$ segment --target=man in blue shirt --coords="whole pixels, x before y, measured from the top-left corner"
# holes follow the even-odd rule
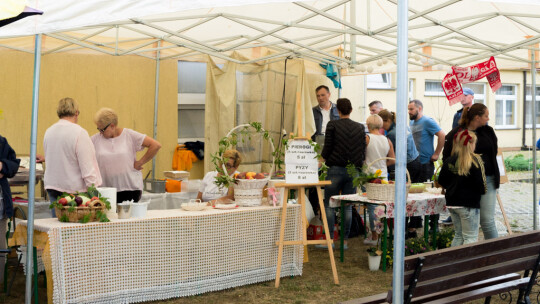
[[[423,181],[431,180],[434,172],[434,162],[437,161],[444,145],[445,137],[445,132],[441,130],[440,126],[430,117],[423,115],[423,103],[419,100],[416,99],[409,102],[408,109],[408,113],[411,121],[410,126],[414,141],[419,154],[419,159],[422,166],[422,174],[421,176]],[[437,136],[437,144],[434,150],[434,136]]]

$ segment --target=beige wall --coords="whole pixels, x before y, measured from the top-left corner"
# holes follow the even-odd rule
[[[523,75],[522,71],[501,71],[501,80],[503,84],[516,85],[517,95],[517,105],[516,109],[517,117],[517,128],[511,129],[501,129],[495,127],[495,113],[496,109],[495,96],[485,78],[480,82],[485,84],[485,100],[490,112],[490,125],[494,127],[498,137],[500,147],[507,148],[517,148],[522,146],[522,133],[524,104],[523,95]],[[449,107],[448,102],[445,96],[425,96],[425,80],[442,80],[446,74],[446,71],[428,71],[426,72],[409,72],[409,79],[413,80],[414,98],[421,100],[424,105],[424,114],[434,118],[441,126],[446,133],[450,131],[454,113],[462,107],[459,103]],[[396,111],[396,74],[392,73],[392,89],[371,89],[367,90],[367,95],[364,99],[364,76],[360,75],[352,76],[344,76],[342,80],[343,89],[340,96],[349,98],[353,104],[353,111],[351,118],[357,121],[364,121],[366,116],[364,108],[370,102],[377,99],[382,101],[385,108]],[[530,146],[533,142],[531,129],[527,129],[526,136],[526,145]],[[527,74],[527,84],[532,83],[529,71]],[[337,93],[332,93],[332,100],[336,100]],[[540,75],[537,75],[537,85],[540,85]],[[540,131],[537,131],[537,137],[540,137]]]
[[[136,56],[82,55],[61,53],[42,56],[37,145],[38,153],[43,153],[43,138],[45,130],[58,120],[56,109],[58,99],[68,96],[78,100],[81,113],[78,123],[92,135],[97,132],[93,119],[94,114],[100,107],[111,107],[119,113],[119,126],[130,128],[153,137],[153,128],[156,61]],[[2,70],[0,79],[0,134],[6,137],[17,154],[26,155],[30,154],[30,143],[32,100],[33,55],[15,51],[0,51],[0,66]],[[173,60],[161,61],[160,78],[157,140],[163,145],[156,158],[156,177],[163,177],[163,170],[171,170],[172,156],[177,140],[177,62]],[[143,167],[145,176],[152,166],[150,161]]]

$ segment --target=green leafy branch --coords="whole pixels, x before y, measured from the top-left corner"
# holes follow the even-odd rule
[[[366,165],[362,166],[362,168],[361,169],[357,167],[353,164],[349,162],[349,163],[346,167],[348,175],[353,179],[353,187],[358,187],[367,183],[379,177],[381,173],[379,169],[374,173],[365,173],[368,171]]]

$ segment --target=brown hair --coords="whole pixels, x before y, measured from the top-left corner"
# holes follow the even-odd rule
[[[231,150],[226,150],[223,154],[223,158],[226,162],[230,159],[233,159],[234,161],[234,167],[237,168],[240,164],[242,160],[239,152],[235,149],[229,149]]]
[[[469,125],[476,116],[481,116],[485,114],[487,108],[484,104],[478,103],[476,103],[469,107],[465,107],[463,110],[461,118],[459,122],[459,126],[464,127],[464,128],[469,126]]]
[[[386,109],[382,109],[377,115],[379,115],[382,119],[384,121],[389,120],[394,123],[395,123],[395,113],[387,110]]]

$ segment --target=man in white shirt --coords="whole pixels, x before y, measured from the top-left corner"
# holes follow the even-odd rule
[[[319,105],[312,108],[314,120],[315,120],[316,132],[312,135],[312,140],[319,142],[325,142],[321,139],[317,141],[317,136],[324,135],[325,133],[327,123],[332,120],[339,120],[339,114],[335,105],[330,100],[331,95],[327,86],[323,85],[316,88],[316,93],[318,104]]]

